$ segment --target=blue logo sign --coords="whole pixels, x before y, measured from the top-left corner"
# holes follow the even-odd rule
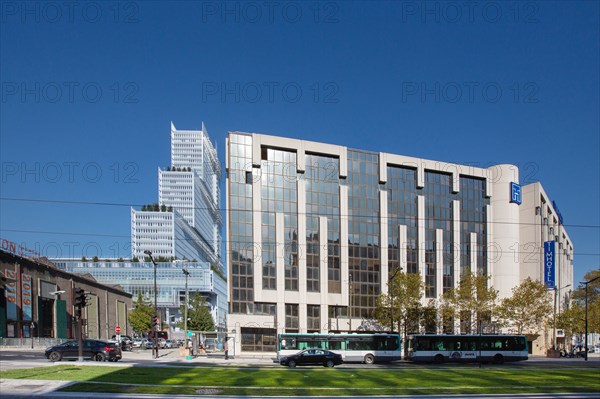
[[[519,205],[522,203],[521,186],[520,184],[511,181],[510,185],[511,197],[510,202]]]
[[[555,241],[548,241],[544,243],[544,284],[549,288],[555,288]]]

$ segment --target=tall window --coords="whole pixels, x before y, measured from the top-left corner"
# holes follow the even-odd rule
[[[453,238],[452,221],[452,202],[453,198],[451,188],[451,175],[435,172],[426,172],[424,192],[425,196],[426,238],[425,257],[425,294],[427,298],[434,298],[437,296],[439,287],[436,286],[437,273],[436,256],[436,231],[441,228],[443,246],[442,250],[443,256],[443,273],[444,289],[446,290],[453,287],[452,274],[453,276],[452,247]]]
[[[352,283],[350,287],[351,317],[371,318],[380,292],[380,275],[379,196],[378,155],[354,150],[348,150],[348,223],[349,272],[352,276]]]
[[[261,162],[262,204],[263,288],[268,289],[276,289],[275,258],[275,247],[283,243],[276,243],[275,230],[276,213],[284,213],[284,242],[285,290],[298,291],[298,278],[297,195],[296,154],[292,152],[268,148],[263,148]]]
[[[230,313],[253,314],[253,290],[254,286],[253,277],[253,260],[252,217],[252,165],[251,161],[252,137],[247,135],[231,134],[229,146],[230,160],[229,178],[230,206],[229,214],[230,218],[229,231],[231,254],[231,267],[230,274],[231,282]]]
[[[286,332],[297,332],[299,328],[299,323],[298,304],[285,304],[285,324]]]
[[[320,305],[307,305],[307,332],[320,332],[321,325],[320,324]]]
[[[399,234],[399,226],[404,225],[407,229],[406,245],[407,249],[407,273],[419,273],[417,257],[418,256],[417,237],[417,203],[416,170],[407,168],[393,166],[387,168],[387,173],[388,179],[386,185],[388,192],[388,250],[389,268],[390,274],[400,266],[400,252],[401,244]]]
[[[306,224],[307,262],[307,291],[318,292],[320,279],[326,276],[319,276],[319,258],[321,251],[319,236],[319,217],[327,217],[327,237],[328,293],[341,293],[340,255],[339,188],[339,159],[325,156],[306,154],[306,169],[304,178],[306,182]]]
[[[460,269],[463,276],[470,267],[470,259],[471,251],[476,251],[477,257],[477,272],[480,274],[487,274],[487,229],[486,206],[491,202],[485,195],[485,180],[476,178],[460,176],[460,191],[457,196],[460,201],[460,220],[461,224],[460,233],[461,257]],[[471,233],[475,233],[477,237],[477,248],[471,248],[470,243],[470,237]]]

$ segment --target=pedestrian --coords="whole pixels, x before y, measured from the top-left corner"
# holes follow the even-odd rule
[[[224,345],[224,350],[225,360],[228,360],[228,343],[226,339]]]

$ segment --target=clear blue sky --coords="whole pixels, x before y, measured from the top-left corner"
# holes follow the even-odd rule
[[[198,129],[204,121],[222,160],[226,133],[235,130],[287,136],[432,159],[485,166],[508,162],[521,166],[521,183],[541,181],[549,196],[557,202],[575,246],[575,281],[581,281],[584,273],[600,267],[599,8],[598,1],[530,2],[253,2],[74,2],[1,2],[0,44],[2,197],[123,204],[141,204],[157,201],[157,167],[169,165],[170,120],[180,129]],[[96,244],[102,257],[129,256],[130,207],[0,200],[1,237],[39,249],[47,256],[94,256]]]

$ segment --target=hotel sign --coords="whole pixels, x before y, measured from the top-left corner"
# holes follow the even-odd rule
[[[544,284],[549,288],[555,288],[555,241],[548,241],[544,243]]]
[[[510,186],[510,198],[511,196],[510,202],[519,205],[522,203],[521,186],[520,184],[511,181]]]

